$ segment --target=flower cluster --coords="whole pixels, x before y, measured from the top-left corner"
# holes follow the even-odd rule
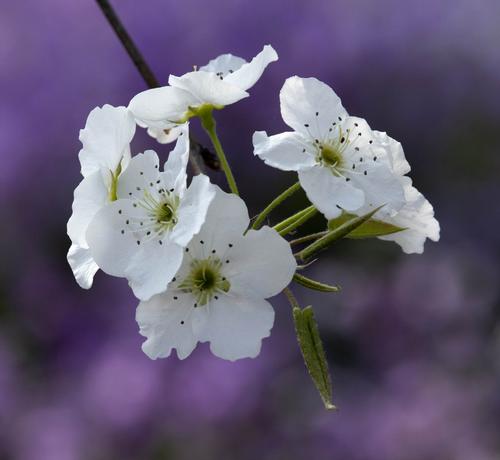
[[[269,336],[274,320],[274,311],[267,299],[283,291],[293,304],[298,337],[305,360],[319,389],[318,377],[314,375],[312,357],[307,347],[319,346],[314,327],[300,328],[308,319],[299,315],[300,310],[288,286],[292,280],[312,289],[333,292],[338,288],[308,278],[301,273],[313,255],[342,237],[376,237],[397,242],[406,253],[421,253],[426,239],[439,240],[439,227],[430,204],[413,186],[401,144],[382,132],[372,130],[365,120],[349,115],[332,89],[315,78],[292,77],[286,80],[280,94],[282,118],[292,131],[269,136],[263,131],[254,132],[253,140],[254,154],[271,166],[286,171],[297,171],[299,182],[273,200],[254,220],[250,219],[245,202],[239,197],[236,183],[216,132],[213,112],[249,96],[247,90],[255,84],[269,64],[279,58],[274,49],[268,45],[249,62],[229,54],[222,55],[200,68],[180,76],[170,76],[168,86],[147,90],[134,96],[127,107],[106,106],[92,110],[80,135],[82,146],[79,157],[83,179],[74,192],[73,213],[68,222],[68,234],[72,242],[67,259],[80,286],[89,289],[99,269],[110,275],[126,278],[139,302],[136,315],[140,333],[146,338],[142,349],[152,359],[169,356],[174,348],[181,359],[189,356],[199,342],[209,342],[211,351],[219,357],[230,360],[258,356],[263,338]],[[211,140],[232,193],[226,193],[201,173],[189,179],[187,170],[192,148],[189,133],[189,122],[198,117]],[[131,156],[130,146],[137,125],[147,129],[148,133],[161,144],[176,142],[163,166],[156,152],[151,150]],[[271,227],[262,225],[276,206],[302,188],[312,205]],[[318,211],[327,219],[324,231],[291,240],[285,239]],[[294,254],[291,246],[310,243]]]

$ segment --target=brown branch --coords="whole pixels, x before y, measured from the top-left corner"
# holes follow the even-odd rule
[[[157,79],[143,57],[112,7],[108,0],[96,0],[97,3],[122,44],[139,72],[149,88],[155,88],[160,86]]]

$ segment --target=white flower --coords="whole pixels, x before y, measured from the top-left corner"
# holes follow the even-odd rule
[[[393,168],[387,146],[373,133],[365,120],[348,115],[339,98],[331,88],[314,78],[291,77],[287,79],[280,93],[281,111],[284,122],[295,131],[271,136],[262,131],[253,134],[254,153],[269,165],[285,171],[298,171],[299,180],[311,202],[329,219],[336,217],[344,210],[353,211],[366,204],[373,208],[384,204],[386,209],[394,212],[401,208],[405,200],[402,186]]]
[[[220,109],[249,96],[247,91],[258,81],[268,64],[278,59],[277,53],[270,45],[266,45],[261,52],[248,63],[244,59],[228,54],[221,55],[196,71],[190,72],[179,77],[171,75],[169,79],[169,86],[147,90],[138,94],[130,101],[129,108],[135,116],[137,124],[148,129],[148,133],[162,143],[173,142],[178,134],[177,125],[184,122],[196,113],[197,109],[208,106],[213,108]]]
[[[129,111],[124,107],[116,107],[105,105],[101,108],[97,107],[90,112],[84,129],[80,131],[80,139],[82,146],[79,156],[81,167],[81,172],[84,178],[75,190],[72,208],[73,212],[68,222],[67,228],[68,234],[72,242],[67,258],[76,279],[80,286],[87,289],[91,287],[94,276],[98,268],[90,253],[85,235],[88,225],[96,213],[100,209],[113,198],[117,181],[121,171],[125,169],[130,159],[130,150],[129,146],[135,132],[135,122]]]
[[[428,238],[434,241],[438,241],[440,236],[440,227],[438,222],[434,217],[433,207],[417,189],[413,187],[411,179],[403,175],[410,171],[410,167],[405,158],[401,144],[382,132],[374,131],[375,138],[387,148],[393,170],[397,174],[404,189],[405,203],[397,213],[392,213],[388,210],[383,208],[377,212],[375,219],[384,222],[406,229],[399,232],[378,237],[383,240],[393,241],[400,245],[405,253],[409,254],[416,253],[423,253],[425,240]],[[370,211],[370,207],[364,206],[352,214],[362,215]]]
[[[257,231],[251,230],[244,234],[249,224],[248,211],[243,201],[235,195],[227,194],[214,185],[217,191],[206,220],[200,232],[187,247],[184,261],[167,291],[138,306],[136,318],[140,327],[140,333],[147,338],[142,347],[144,352],[153,359],[169,356],[174,347],[180,360],[185,358],[195,349],[197,342],[209,342],[212,353],[222,358],[230,360],[257,356],[260,351],[262,338],[268,337],[274,321],[274,310],[265,299],[275,295],[288,285],[296,269],[296,263],[288,243],[273,229],[264,227]]]
[[[174,149],[170,154],[164,168],[164,172],[159,172],[159,159],[155,152],[147,151],[132,158],[126,170],[121,174],[117,187],[117,200],[104,206],[94,217],[88,227],[86,236],[92,256],[99,267],[108,274],[127,278],[131,287],[138,298],[144,300],[165,290],[180,266],[183,258],[184,248],[201,228],[209,205],[214,196],[214,192],[210,187],[209,179],[203,175],[194,177],[188,189],[186,168],[189,155],[188,127],[185,125]]]

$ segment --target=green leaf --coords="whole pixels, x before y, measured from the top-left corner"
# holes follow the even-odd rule
[[[330,231],[324,236],[314,242],[302,250],[297,255],[302,261],[306,261],[314,255],[327,248],[336,241],[341,239],[362,225],[370,219],[371,219],[374,214],[383,207],[383,205],[362,216],[352,218],[338,227]]]
[[[310,289],[322,292],[338,292],[340,289],[340,287],[326,284],[314,280],[297,273],[295,273],[293,279],[299,284]]]
[[[405,228],[396,226],[376,219],[370,219],[346,235],[347,238],[354,239],[370,238],[392,234],[397,232],[405,230]],[[328,226],[329,230],[334,230],[350,220],[356,217],[355,215],[344,212],[341,216],[328,222]]]
[[[319,334],[312,307],[309,306],[303,309],[296,307],[293,308],[293,314],[297,338],[307,369],[320,395],[327,410],[332,410],[336,409],[332,402],[332,385],[325,354]]]

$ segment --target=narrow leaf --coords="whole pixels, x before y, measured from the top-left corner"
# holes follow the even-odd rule
[[[311,244],[298,253],[298,257],[302,260],[305,261],[318,252],[327,248],[334,242],[344,237],[370,219],[382,206],[381,206],[362,216],[353,218],[329,232],[324,236]]]
[[[358,227],[345,236],[349,239],[356,239],[370,238],[392,234],[397,232],[405,230],[405,228],[397,226],[375,219],[369,219]],[[350,220],[356,217],[354,214],[344,213],[336,219],[329,220],[328,225],[329,230],[334,230]]]
[[[295,272],[293,279],[299,284],[310,289],[322,292],[338,292],[341,288],[338,286],[329,285],[309,278]]]
[[[308,306],[302,310],[297,307],[293,307],[293,314],[297,338],[307,369],[320,395],[327,410],[332,410],[336,409],[332,402],[332,385],[325,354],[319,334],[312,307]]]

